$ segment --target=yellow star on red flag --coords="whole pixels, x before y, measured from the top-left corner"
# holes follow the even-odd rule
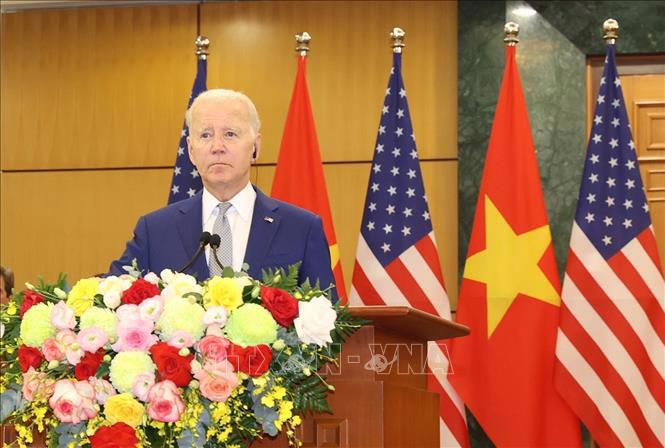
[[[560,305],[560,297],[558,292],[537,264],[551,243],[551,236],[548,224],[518,235],[488,196],[484,197],[485,211],[486,249],[468,257],[464,273],[465,278],[487,284],[487,337],[490,337],[519,293],[556,306]]]

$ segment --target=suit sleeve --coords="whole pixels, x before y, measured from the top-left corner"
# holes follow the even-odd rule
[[[141,217],[138,222],[134,230],[133,238],[127,242],[125,250],[119,259],[112,262],[109,270],[109,274],[114,275],[119,275],[128,273],[122,267],[127,265],[131,265],[133,259],[136,259],[139,267],[143,273],[148,272],[150,267],[148,248],[148,228],[145,217]]]
[[[313,286],[318,279],[321,289],[324,289],[335,282],[331,266],[329,247],[323,228],[321,217],[316,216],[314,219],[307,237],[305,253],[299,275],[299,280],[302,284],[307,277]],[[331,297],[334,303],[338,299],[336,288],[331,289]]]

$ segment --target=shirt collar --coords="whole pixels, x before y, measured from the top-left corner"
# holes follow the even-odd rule
[[[256,197],[256,193],[249,181],[245,187],[227,202],[230,202],[232,206],[229,211],[235,210],[245,222],[250,219],[253,209]],[[214,212],[220,201],[216,198],[204,187],[202,197],[202,204],[203,222]]]

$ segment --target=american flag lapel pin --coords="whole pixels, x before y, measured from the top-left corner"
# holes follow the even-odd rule
[[[264,218],[264,222],[265,221],[269,223],[273,223],[274,219],[273,218],[269,216],[265,216]]]

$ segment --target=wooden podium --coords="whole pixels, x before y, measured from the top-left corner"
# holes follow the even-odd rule
[[[340,367],[326,371],[328,382],[335,386],[335,391],[327,396],[333,414],[310,415],[305,418],[297,436],[303,441],[303,448],[324,447],[337,448],[412,447],[422,448],[439,446],[439,395],[427,390],[427,342],[463,336],[470,332],[466,327],[409,307],[401,306],[375,306],[371,307],[350,307],[352,314],[373,321],[370,326],[364,327],[347,340],[340,356]],[[256,441],[251,447],[288,447],[284,436]]]

